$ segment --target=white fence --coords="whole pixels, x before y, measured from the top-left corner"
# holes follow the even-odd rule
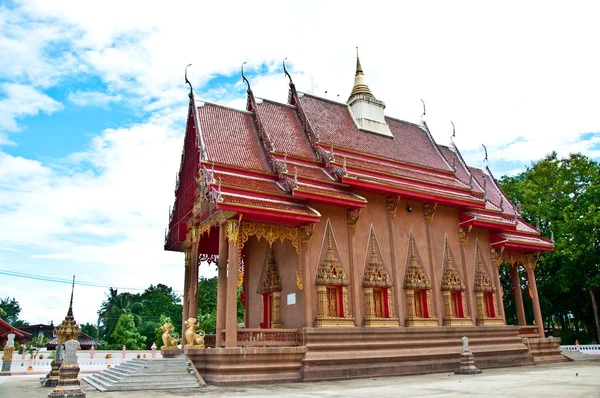
[[[151,350],[128,351],[110,350],[97,350],[93,352],[88,350],[79,350],[77,353],[79,367],[81,373],[89,373],[98,372],[109,367],[113,367],[136,358],[145,359],[159,359],[163,357],[158,349],[154,354]],[[31,359],[29,354],[13,354],[11,366],[11,374],[15,375],[20,374],[46,374],[50,372],[53,359],[46,358],[54,351],[41,351],[35,359]],[[111,358],[106,358],[107,354],[111,354]],[[40,360],[40,354],[45,357]]]
[[[570,351],[577,351],[583,354],[594,355],[600,355],[600,345],[596,344],[589,344],[585,345],[579,344],[577,345],[562,345],[559,347],[563,350]]]

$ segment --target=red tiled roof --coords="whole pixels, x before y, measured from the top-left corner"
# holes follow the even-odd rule
[[[354,193],[342,191],[337,189],[314,186],[314,185],[300,183],[297,189],[294,190],[294,192],[301,191],[306,192],[312,194],[331,197],[362,203],[367,203],[366,199],[361,196],[354,194]]]
[[[517,231],[520,232],[532,234],[537,235],[539,235],[539,233],[534,227],[527,223],[521,220],[520,219],[517,225]]]
[[[271,171],[258,138],[251,112],[236,110],[209,103],[205,103],[197,108],[201,132],[207,149],[208,161],[243,168],[254,171],[270,173]]]
[[[514,230],[516,227],[514,220],[503,217],[501,213],[496,214],[480,212],[475,210],[474,211],[468,210],[470,211],[461,212],[459,216],[460,222],[460,226],[462,227],[470,225],[490,227],[494,227],[498,229],[509,229]]]
[[[450,202],[454,203],[459,202],[464,205],[468,203],[477,207],[483,207],[483,201],[473,196],[467,192],[457,192],[435,187],[424,187],[409,183],[394,181],[381,177],[375,177],[357,174],[343,178],[342,181],[351,185],[355,185],[360,182],[373,183],[380,186],[381,190],[385,190],[385,186],[402,191],[400,194],[412,198],[416,198],[429,196],[431,200],[440,200],[445,197]]]
[[[298,177],[305,177],[324,181],[331,182],[335,181],[323,168],[315,164],[315,167],[300,164],[287,161],[287,168],[289,175],[293,177],[297,169]]]
[[[498,247],[505,246],[508,250],[519,251],[529,251],[533,250],[540,251],[550,251],[554,249],[554,245],[546,239],[535,235],[524,236],[517,233],[505,232],[491,235],[491,243],[492,247]]]
[[[359,130],[353,120],[346,104],[339,103],[316,97],[305,93],[300,99],[300,104],[314,132],[319,135],[320,142],[326,146],[333,142],[334,146],[361,153],[369,154],[411,164],[447,171],[452,171],[426,133],[422,128],[414,124],[386,117],[386,121],[394,138],[384,136]]]
[[[82,347],[93,346],[97,346],[103,344],[98,340],[97,340],[82,332],[81,333],[78,338],[78,341]],[[48,341],[47,346],[49,348],[53,348],[57,345],[58,341],[57,342],[57,337],[54,337],[54,338]]]
[[[486,181],[485,185],[487,192],[487,200],[493,204],[496,208],[500,209],[501,200],[503,203],[503,213],[514,217],[514,209],[512,203],[500,190],[495,181],[486,173],[481,169],[469,167],[469,171],[473,174],[475,179],[482,188],[484,185],[484,181]],[[500,198],[504,197],[503,201]]]
[[[399,177],[417,182],[423,182],[450,187],[454,188],[463,189],[468,187],[450,175],[436,174],[422,170],[415,169],[398,165],[394,165],[363,159],[359,159],[355,157],[346,156],[346,163],[347,167],[356,167],[367,170],[372,170],[383,173],[391,174]],[[343,161],[339,155],[336,159],[336,164],[342,167],[343,165]]]
[[[225,193],[221,195],[222,202],[218,203],[217,208],[221,205],[235,205],[243,207],[256,208],[264,210],[294,214],[306,216],[319,217],[319,213],[305,205],[290,202],[265,199],[261,199],[254,197],[243,195]]]
[[[456,170],[455,174],[457,179],[468,186],[471,178],[471,174],[468,169],[464,164],[459,156],[452,150],[448,146],[438,145],[439,148],[448,163],[452,166],[453,164],[456,166]],[[482,189],[481,189],[477,183],[474,183],[472,188],[471,188],[473,192],[483,193]]]
[[[232,187],[249,190],[279,195],[287,193],[273,180],[262,179],[221,172],[215,171],[214,174],[215,182],[211,184],[216,188],[221,183],[222,188],[227,187]]]
[[[271,139],[275,147],[275,151],[310,160],[316,160],[316,157],[304,132],[301,125],[294,106],[276,103],[271,101],[257,99],[257,115],[265,131]]]

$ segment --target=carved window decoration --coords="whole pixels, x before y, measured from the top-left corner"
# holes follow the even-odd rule
[[[364,321],[364,326],[370,327],[399,326],[398,320],[394,316],[392,301],[392,288],[393,284],[383,260],[383,258],[373,225],[371,225],[363,275],[363,287],[366,311]]]
[[[265,258],[261,280],[258,290],[262,300],[261,319],[260,328],[282,328],[283,324],[281,318],[281,281],[278,264],[275,258],[275,251],[273,246],[269,246]]]
[[[338,248],[329,218],[326,223],[325,230],[321,247],[321,252],[317,269],[315,282],[317,286],[318,298],[318,313],[315,325],[319,327],[325,327],[354,326],[354,320],[349,313],[348,302],[348,288],[349,282],[344,268],[341,262]]]
[[[480,325],[503,324],[503,321],[497,317],[498,312],[494,292],[495,294],[496,289],[492,280],[489,275],[487,266],[478,243],[477,241],[476,244],[475,267],[476,265],[474,289],[476,297],[477,307],[477,315],[476,324]]]
[[[444,248],[443,263],[442,267],[443,271],[441,284],[441,288],[444,302],[444,319],[443,324],[446,326],[472,325],[472,320],[466,315],[465,294],[465,286],[455,266],[456,262],[450,247],[447,236],[445,236],[445,243]]]
[[[408,315],[406,321],[406,326],[437,326],[437,319],[433,314],[433,309],[431,299],[431,284],[426,274],[411,230],[409,236],[409,240],[406,271],[404,282],[404,287],[407,299],[408,311]]]

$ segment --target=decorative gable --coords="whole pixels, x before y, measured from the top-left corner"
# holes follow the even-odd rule
[[[321,253],[316,275],[316,285],[348,285],[349,283],[343,265],[341,264],[339,252],[331,224],[329,219],[327,219],[325,230],[321,247]]]
[[[424,270],[420,256],[417,249],[413,234],[411,229],[409,237],[409,242],[406,272],[404,282],[404,289],[431,289],[431,284]]]
[[[477,242],[476,247],[476,264],[475,281],[474,290],[477,292],[495,292],[495,287],[489,275],[480,247]]]
[[[383,262],[383,258],[378,241],[376,237],[373,225],[371,224],[369,243],[367,249],[367,254],[365,258],[365,264],[363,276],[363,287],[391,287],[393,284],[386,267]]]
[[[445,238],[445,245],[443,261],[442,267],[443,271],[441,285],[441,290],[457,290],[461,291],[465,290],[465,286],[455,266],[456,263],[448,241],[447,236]]]
[[[267,250],[267,252],[263,269],[260,286],[259,285],[258,293],[260,294],[273,291],[281,291],[281,280],[279,272],[279,267],[277,262],[276,262],[274,250],[273,246],[270,246]]]

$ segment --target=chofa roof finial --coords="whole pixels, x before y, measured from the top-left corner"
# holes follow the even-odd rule
[[[484,153],[483,168],[484,172],[487,169],[488,155],[486,146],[483,143],[482,146],[484,149]]]
[[[247,91],[249,92],[251,91],[250,84],[247,78],[245,77],[244,72],[244,65],[248,62],[246,61],[242,64],[241,69],[242,79],[247,85]]]
[[[191,82],[188,79],[187,75],[187,71],[189,66],[192,66],[192,64],[188,64],[185,69],[185,75],[184,73],[185,79],[185,83],[189,85],[190,89],[190,95],[192,95],[193,89]]]
[[[291,77],[286,68],[285,62],[288,58],[286,57],[283,61],[283,68],[285,75],[289,78],[290,86],[293,86],[294,84]]]

